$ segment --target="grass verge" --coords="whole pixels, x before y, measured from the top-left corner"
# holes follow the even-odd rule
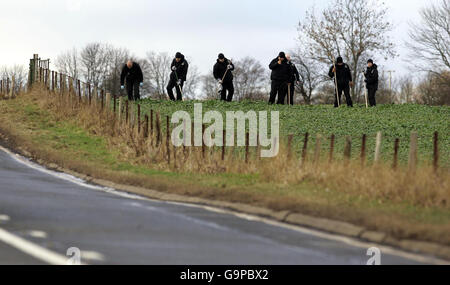
[[[262,165],[258,171],[240,171],[238,162],[234,162],[236,168],[226,172],[204,170],[196,172],[194,167],[178,170],[165,167],[162,162],[154,157],[137,154],[132,140],[125,139],[121,136],[108,136],[108,131],[99,127],[105,118],[91,118],[79,110],[62,112],[55,100],[47,98],[41,91],[34,91],[12,100],[0,100],[0,130],[11,147],[24,151],[35,159],[55,163],[63,167],[98,178],[110,180],[117,183],[128,184],[145,187],[165,192],[262,206],[275,210],[285,210],[344,221],[360,225],[372,230],[383,231],[396,238],[430,241],[450,245],[450,214],[448,200],[450,196],[448,173],[444,173],[439,177],[429,177],[433,171],[424,166],[414,177],[402,173],[394,173],[382,165],[368,168],[360,168],[356,161],[350,162],[350,167],[339,164],[333,165],[333,171],[329,173],[327,164],[316,166],[315,171],[301,170],[295,162],[279,159]],[[280,174],[272,169],[282,169],[288,162],[290,171],[286,171],[286,177],[273,177]],[[215,160],[210,158],[212,166]]]

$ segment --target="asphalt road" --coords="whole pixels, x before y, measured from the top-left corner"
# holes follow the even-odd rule
[[[189,264],[193,265],[232,264],[250,264],[254,265],[275,264],[365,264],[370,257],[366,255],[369,244],[360,244],[356,241],[345,242],[333,236],[323,236],[304,230],[269,224],[258,219],[242,218],[230,213],[209,210],[201,207],[154,201],[88,184],[67,175],[46,170],[34,164],[25,164],[0,149],[0,264],[47,264],[52,262],[48,256],[25,246],[19,242],[24,240],[55,253],[64,259],[69,248],[75,247],[81,250],[81,261],[88,264]],[[419,259],[381,248],[381,264],[416,264],[433,261],[432,259]],[[13,236],[12,241],[6,242],[8,234]]]

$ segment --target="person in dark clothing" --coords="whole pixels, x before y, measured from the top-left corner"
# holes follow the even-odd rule
[[[126,81],[126,87],[129,100],[140,100],[139,87],[143,87],[143,74],[141,68],[138,63],[129,60],[122,70],[120,80],[122,91],[125,87],[124,84]]]
[[[218,56],[217,61],[213,68],[213,72],[214,78],[218,81],[219,85],[219,89],[221,96],[221,100],[231,102],[233,97],[234,91],[233,80],[233,76],[232,71],[234,70],[234,66],[232,62],[226,58],[221,52]],[[228,90],[228,96],[226,95]]]
[[[289,65],[291,69],[291,75],[288,85],[289,90],[288,95],[290,95],[289,102],[292,105],[294,105],[294,100],[295,86],[296,82],[298,85],[300,81],[300,78],[298,70],[295,65],[291,60],[290,55],[286,54],[286,58]]]
[[[287,84],[291,77],[291,68],[287,62],[286,57],[284,52],[280,52],[277,58],[273,59],[269,65],[269,68],[272,70],[271,75],[271,80],[272,80],[270,93],[269,104],[274,104],[278,93],[278,99],[277,104],[284,104],[285,97],[287,92]]]
[[[353,85],[351,72],[349,66],[343,62],[342,57],[337,57],[336,65],[331,66],[329,73],[330,78],[334,79],[336,73],[337,89],[337,94],[335,94],[335,99],[334,106],[338,108],[338,95],[339,97],[339,102],[342,102],[341,99],[342,92],[344,92],[346,99],[347,104],[349,107],[353,107],[352,100],[350,94],[350,89]]]
[[[377,65],[373,63],[373,59],[369,59],[368,62],[366,71],[364,72],[366,87],[368,91],[368,97],[370,106],[372,107],[376,106],[376,100],[375,98],[376,92],[378,88],[378,74]]]
[[[171,100],[176,101],[173,92],[173,88],[176,87],[177,96],[176,100],[182,101],[182,90],[185,80],[186,82],[186,77],[188,69],[188,63],[185,59],[185,56],[179,52],[177,52],[171,64],[171,69],[172,71],[170,75],[170,79],[167,88],[168,95]]]

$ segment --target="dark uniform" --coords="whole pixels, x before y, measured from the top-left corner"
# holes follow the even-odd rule
[[[176,100],[182,100],[182,93],[181,93],[185,80],[186,82],[186,77],[188,69],[188,63],[185,59],[184,55],[178,52],[177,51],[175,58],[172,62],[171,67],[172,71],[170,75],[170,79],[167,87],[167,91],[169,96],[171,100],[176,101],[173,92],[173,88],[176,87],[177,96]],[[178,57],[181,61],[175,61]]]
[[[129,69],[126,63],[122,70],[120,80],[121,86],[124,86],[124,82],[126,82],[126,87],[129,101],[130,100],[139,100],[140,98],[139,89],[140,85],[143,81],[143,74],[141,68],[138,63],[133,62],[133,66]],[[133,90],[134,92],[134,97],[133,94]]]
[[[284,52],[280,52],[279,56],[271,61],[268,67],[272,70],[271,77],[272,82],[271,85],[271,89],[269,101],[269,104],[275,104],[275,98],[278,96],[277,104],[284,104],[285,97],[287,92],[287,84],[290,80],[291,76],[291,68],[287,62]],[[279,58],[285,59],[279,65],[278,62]]]
[[[369,103],[371,107],[376,106],[376,100],[375,98],[376,92],[378,88],[378,74],[377,65],[372,63],[374,62],[370,60],[368,61],[373,64],[372,67],[367,67],[367,68],[364,74],[365,78],[366,87],[368,91],[368,95]]]
[[[289,61],[288,64],[290,65],[291,69],[291,77],[289,83],[289,87],[288,85],[290,97],[290,101],[289,101],[291,105],[294,105],[294,101],[295,85],[296,82],[300,81],[300,78],[298,70],[295,65],[292,61]]]
[[[234,70],[234,66],[223,54],[219,54],[219,58],[213,68],[213,73],[215,80],[222,81],[221,86],[220,95],[221,93],[221,100],[231,102],[233,98],[234,93],[233,76],[232,71]],[[221,59],[225,60],[222,62],[219,60]],[[228,96],[226,95],[228,90]]]
[[[335,94],[335,98],[334,107],[338,107],[337,95],[339,98],[339,102],[343,102],[341,100],[342,91],[345,94],[346,100],[348,106],[353,107],[352,100],[350,94],[350,88],[349,83],[352,82],[352,77],[350,69],[348,65],[343,62],[341,57],[338,57],[336,67],[336,73],[338,94]],[[335,66],[331,66],[329,73],[330,78],[334,79],[335,73],[334,75],[333,68]]]

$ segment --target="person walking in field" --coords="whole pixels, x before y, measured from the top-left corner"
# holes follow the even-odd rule
[[[139,88],[143,86],[143,74],[141,68],[139,64],[130,60],[129,60],[122,70],[120,78],[121,90],[125,89],[124,83],[126,83],[127,94],[129,100],[140,100],[140,92]]]
[[[290,105],[294,105],[295,84],[299,84],[300,80],[299,74],[298,70],[295,65],[291,60],[291,58],[289,54],[286,54],[286,58],[289,65],[291,69],[291,75],[290,79],[288,83],[289,92],[288,93],[289,99],[289,103]]]
[[[352,75],[349,67],[345,62],[344,64],[342,57],[338,57],[335,64],[331,67],[328,74],[331,79],[333,79],[336,77],[337,91],[337,93],[335,89],[335,99],[334,106],[337,107],[339,106],[338,99],[339,97],[339,102],[342,102],[341,99],[342,92],[344,92],[345,98],[346,98],[347,106],[353,107],[353,103],[350,94],[350,87],[353,87]]]
[[[375,99],[376,92],[378,88],[378,74],[377,65],[375,64],[374,63],[372,59],[369,59],[367,63],[367,68],[365,72],[364,72],[366,87],[368,91],[368,98],[370,106],[372,107],[376,106],[376,97]]]
[[[182,101],[182,89],[187,76],[188,68],[188,63],[185,59],[185,56],[179,52],[177,52],[171,64],[171,71],[170,78],[169,82],[167,86],[167,91],[170,99],[173,101],[177,100]],[[173,88],[176,88],[177,98],[174,97]]]
[[[269,65],[269,68],[272,70],[271,75],[271,89],[270,93],[269,104],[274,104],[278,94],[277,104],[284,104],[285,97],[287,92],[288,83],[291,77],[291,67],[287,62],[286,57],[284,52],[280,52],[277,58],[273,59]]]
[[[220,53],[216,62],[213,68],[213,73],[214,77],[220,85],[220,90],[221,100],[230,102],[232,101],[234,92],[233,77],[232,71],[234,70],[234,66],[232,62],[225,57],[224,54]],[[228,96],[227,94],[228,91]]]

